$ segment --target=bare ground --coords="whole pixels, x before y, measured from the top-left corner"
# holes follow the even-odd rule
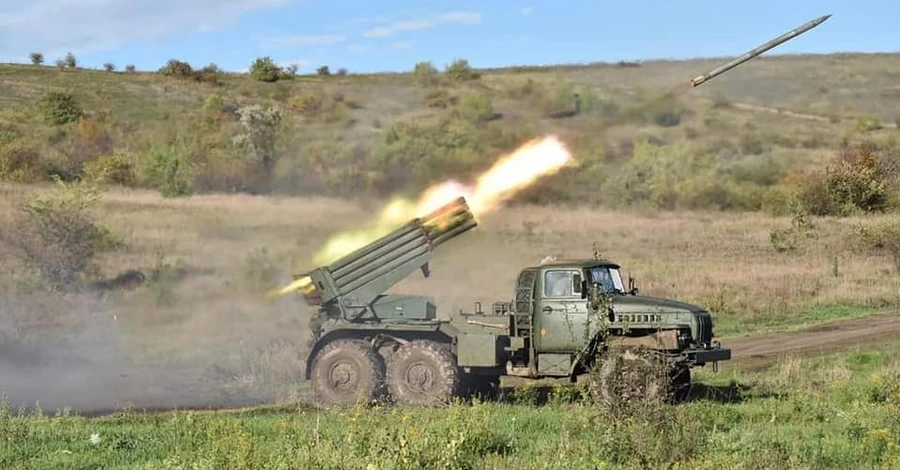
[[[893,313],[865,318],[831,322],[799,331],[759,334],[731,340],[723,339],[723,346],[732,348],[732,362],[744,370],[763,370],[779,357],[784,355],[799,356],[810,356],[854,349],[871,349],[881,345],[900,341],[900,313]]]

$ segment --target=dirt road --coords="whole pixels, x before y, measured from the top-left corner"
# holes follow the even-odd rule
[[[732,363],[744,370],[757,370],[764,369],[779,357],[786,355],[801,356],[809,356],[859,348],[870,349],[877,346],[900,341],[900,313],[834,322],[797,331],[760,334],[739,338],[722,340],[723,345],[732,349]]]

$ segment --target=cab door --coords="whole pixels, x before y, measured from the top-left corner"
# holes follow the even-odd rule
[[[578,352],[586,345],[591,333],[588,329],[587,301],[582,297],[582,273],[579,268],[549,267],[541,271],[540,280],[536,290],[534,343],[537,352]]]

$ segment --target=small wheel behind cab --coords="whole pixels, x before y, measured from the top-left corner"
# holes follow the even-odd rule
[[[396,403],[403,405],[424,406],[447,405],[457,393],[460,379],[455,359],[447,347],[438,342],[427,340],[414,340],[403,345],[391,356],[387,365],[386,381],[389,392]]]
[[[378,399],[384,380],[384,362],[371,345],[360,339],[338,339],[327,344],[316,354],[312,369],[312,382],[316,403],[327,406],[351,406],[361,402],[370,403]]]

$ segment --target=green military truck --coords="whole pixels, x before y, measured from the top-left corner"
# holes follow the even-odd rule
[[[420,217],[334,262],[294,277],[307,282],[302,292],[307,302],[317,308],[313,342],[306,361],[305,379],[311,380],[316,402],[328,406],[350,405],[359,401],[391,401],[398,404],[424,405],[449,403],[454,397],[496,391],[501,375],[529,378],[576,378],[591,371],[590,390],[600,399],[613,400],[626,393],[664,393],[668,399],[683,396],[690,382],[690,368],[730,359],[730,351],[713,341],[712,315],[701,307],[677,301],[639,295],[631,280],[626,289],[617,263],[604,259],[557,260],[523,268],[512,287],[512,301],[495,302],[487,312],[476,301],[474,311],[449,313],[442,319],[432,297],[384,293],[418,269],[427,277],[434,248],[478,225],[464,198],[459,198],[430,214]],[[648,366],[635,375],[629,365]],[[650,374],[650,370],[663,370],[663,374]]]

